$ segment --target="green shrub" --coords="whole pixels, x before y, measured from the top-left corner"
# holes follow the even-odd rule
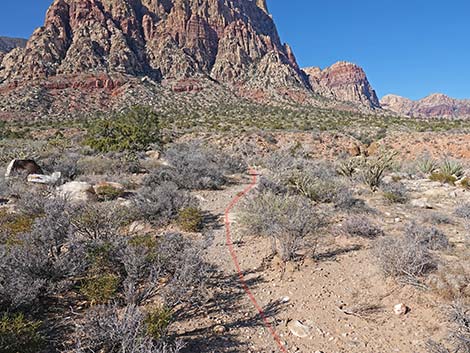
[[[203,221],[203,217],[201,212],[198,208],[194,207],[189,207],[182,209],[179,213],[178,217],[177,222],[181,229],[186,232],[196,232],[200,230],[202,226]]]
[[[92,122],[88,128],[87,137],[85,143],[92,148],[100,152],[142,151],[147,149],[152,144],[159,143],[161,138],[159,118],[156,113],[147,107],[132,107],[123,112],[115,114],[108,118],[101,118]]]
[[[428,156],[424,156],[421,160],[418,161],[416,166],[418,170],[422,173],[426,175],[430,175],[438,169],[438,163],[433,159]]]
[[[103,185],[98,187],[97,187],[95,191],[99,198],[105,200],[103,201],[108,201],[115,200],[123,195],[124,191],[120,188],[116,187],[112,185]]]
[[[13,315],[9,314],[4,314],[0,319],[0,351],[4,353],[37,353],[44,344],[43,336],[38,332],[42,322],[36,321],[31,321],[26,319],[23,314],[17,314]]]
[[[144,321],[147,327],[147,332],[149,336],[156,340],[159,340],[166,335],[166,331],[172,320],[172,310],[164,307],[158,308],[153,310],[149,313]]]
[[[80,292],[90,301],[92,305],[99,304],[106,304],[115,297],[117,293],[120,280],[119,276],[112,273],[97,273],[88,276],[85,280],[80,289]]]

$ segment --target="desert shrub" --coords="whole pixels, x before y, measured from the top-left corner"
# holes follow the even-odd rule
[[[124,194],[124,190],[122,188],[113,186],[114,185],[103,185],[95,187],[95,191],[99,198],[104,201],[110,201],[115,200],[122,196]]]
[[[374,254],[378,261],[378,265],[386,276],[394,277],[400,279],[414,281],[423,276],[436,269],[437,264],[436,260],[424,243],[412,237],[402,236],[397,237],[385,237],[380,239],[375,243]]]
[[[320,224],[319,217],[308,200],[300,196],[282,195],[277,195],[270,193],[263,193],[245,203],[240,217],[240,221],[246,233],[262,236],[269,237],[271,241],[273,253],[279,254],[284,261],[294,260],[296,253],[304,243],[306,237],[313,235]]]
[[[448,224],[453,224],[453,221],[451,217],[442,213],[436,212],[435,211],[430,213],[423,216],[423,222],[432,224],[437,225],[441,225],[445,224],[450,225]]]
[[[171,182],[166,182],[154,188],[146,187],[139,191],[138,195],[133,200],[135,207],[135,217],[139,219],[144,219],[158,225],[165,225],[176,219],[181,209],[197,206],[197,202],[187,191],[179,189],[177,185]]]
[[[470,190],[470,178],[466,177],[464,177],[460,182],[460,186],[464,189],[466,190]]]
[[[385,199],[392,203],[397,203],[402,204],[406,203],[409,199],[408,193],[406,187],[401,183],[397,182],[393,182],[391,183],[383,184],[381,187]]]
[[[431,174],[429,178],[432,182],[433,181],[439,182],[444,184],[455,185],[456,181],[458,180],[454,175],[448,174],[441,172],[435,172]]]
[[[466,267],[460,264],[443,264],[445,265],[440,265],[438,271],[431,275],[428,282],[430,287],[439,295],[445,299],[450,301],[465,298],[470,298],[470,272]]]
[[[218,189],[227,184],[228,180],[225,175],[245,171],[247,166],[240,160],[212,148],[202,146],[202,144],[195,142],[172,145],[165,153],[165,157],[175,171],[163,175],[167,177],[172,177],[171,181],[175,182],[179,187],[187,189]]]
[[[443,344],[430,340],[427,342],[426,343],[426,351],[429,353],[451,353]]]
[[[180,211],[178,216],[177,223],[182,230],[188,232],[196,232],[200,230],[202,226],[203,221],[203,217],[201,212],[199,208],[193,207],[188,207],[181,210]]]
[[[44,339],[40,332],[40,328],[42,324],[40,321],[29,320],[25,318],[23,314],[4,314],[0,318],[0,351],[6,353],[38,353],[44,344]]]
[[[346,220],[343,225],[345,231],[352,236],[355,236],[372,239],[377,237],[383,235],[383,232],[380,227],[379,227],[367,218],[354,216]]]
[[[278,182],[274,181],[274,180],[263,175],[263,176],[260,177],[258,184],[258,189],[260,193],[270,192],[277,195],[284,195],[288,193],[289,192],[288,188],[284,185]]]
[[[87,135],[85,143],[96,151],[103,152],[142,151],[147,149],[150,145],[159,143],[161,138],[159,118],[155,112],[149,107],[140,107],[136,106],[128,109],[120,113],[116,113],[111,117],[100,118],[91,122],[87,130]]]
[[[462,301],[454,302],[449,313],[452,325],[451,339],[455,348],[455,352],[470,352],[470,305],[466,304]]]
[[[462,177],[464,173],[462,164],[460,162],[448,159],[447,159],[442,162],[442,163],[439,168],[439,171],[443,174],[449,176],[453,176],[457,178],[458,179]]]
[[[360,175],[363,182],[367,185],[375,192],[381,184],[384,176],[385,172],[393,167],[393,161],[397,153],[389,152],[382,152],[376,156],[367,158],[363,158],[360,163]]]
[[[431,250],[441,250],[449,248],[450,246],[448,238],[443,232],[434,227],[429,228],[420,226],[415,223],[411,223],[406,229],[405,233],[412,241],[417,242],[421,244],[427,248]]]
[[[466,203],[459,206],[457,207],[455,211],[455,213],[458,217],[463,219],[466,220],[470,220],[470,203]]]
[[[24,307],[32,309],[33,305],[40,302],[47,297],[61,293],[72,285],[71,278],[80,273],[84,266],[83,259],[83,250],[80,245],[73,240],[72,228],[68,211],[68,206],[65,201],[58,199],[47,200],[44,209],[44,215],[35,221],[30,232],[19,234],[15,243],[7,245],[0,245],[3,255],[0,261],[0,284],[0,304],[13,309]]]
[[[63,180],[67,181],[74,180],[80,173],[78,162],[81,158],[80,154],[76,153],[70,153],[63,151],[61,152],[55,153],[46,158],[41,160],[41,164],[44,170],[50,173],[60,172]]]
[[[112,273],[93,273],[88,276],[84,281],[80,288],[80,291],[87,299],[92,305],[99,304],[105,304],[112,300],[116,296],[120,280],[119,276]]]
[[[147,315],[145,319],[145,324],[147,328],[147,332],[153,339],[158,340],[166,336],[168,327],[170,324],[173,318],[172,310],[164,307],[159,307],[151,310]]]
[[[125,346],[126,352],[145,353],[178,353],[182,347],[179,344],[173,345],[168,344],[164,339],[155,340],[148,334],[146,324],[146,315],[136,305],[130,305],[121,309],[115,306],[101,306],[94,308],[88,312],[84,320],[76,324],[77,352],[83,353],[93,351],[93,352],[102,351],[112,353],[117,353],[122,352]]]

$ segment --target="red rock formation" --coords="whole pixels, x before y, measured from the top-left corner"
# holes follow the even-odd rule
[[[339,62],[323,70],[319,68],[307,68],[303,70],[308,76],[312,89],[319,94],[337,100],[358,103],[374,108],[380,108],[380,103],[375,91],[373,90],[363,69],[354,64],[345,62]]]
[[[3,62],[5,69],[0,72],[0,80],[44,78],[64,74],[74,74],[90,72],[118,72],[136,76],[145,75],[155,78],[179,78],[200,75],[230,83],[250,83],[256,86],[277,85],[282,87],[291,86],[306,88],[307,84],[289,47],[281,43],[274,23],[268,12],[265,0],[250,1],[240,0],[55,0],[47,12],[44,26],[35,31],[24,50],[18,50],[6,55]]]

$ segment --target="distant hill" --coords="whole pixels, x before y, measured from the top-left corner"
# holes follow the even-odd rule
[[[455,99],[440,93],[435,94],[432,94],[420,100],[415,101],[396,95],[390,95],[384,96],[380,102],[383,108],[402,115],[420,118],[435,118],[458,119],[470,119],[470,99],[464,100]]]

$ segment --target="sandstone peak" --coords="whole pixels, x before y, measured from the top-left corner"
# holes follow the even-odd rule
[[[281,42],[275,25],[267,10],[266,0],[227,0],[223,1],[205,0],[55,0],[47,12],[44,26],[35,31],[24,50],[7,55],[4,61],[5,70],[0,71],[0,80],[42,78],[54,76],[90,72],[122,73],[137,76],[149,76],[155,79],[169,79],[198,76],[202,76],[222,82],[250,84],[261,86],[274,82],[280,85],[306,88],[308,85],[298,67],[292,50]],[[284,74],[273,80],[261,71],[259,65],[264,71],[271,64],[270,74],[276,74],[274,67],[280,68],[292,77],[289,81],[284,80]],[[252,78],[257,77],[256,83]]]
[[[347,101],[364,105],[374,108],[380,108],[380,103],[376,94],[369,82],[366,74],[362,68],[355,64],[350,62],[340,61],[327,68],[322,69],[315,67],[304,69],[304,72],[308,75],[310,83],[314,91],[322,95],[341,101]]]

